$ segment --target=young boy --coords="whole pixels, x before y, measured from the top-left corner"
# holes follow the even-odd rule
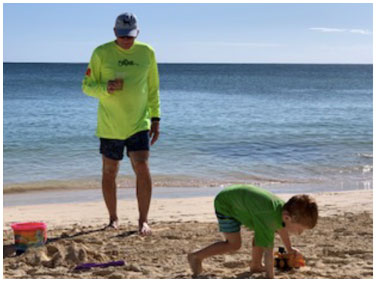
[[[267,278],[274,278],[273,249],[275,232],[277,232],[282,240],[286,248],[288,253],[299,254],[298,250],[294,249],[291,244],[288,234],[300,235],[304,230],[311,229],[316,225],[318,216],[318,210],[317,205],[314,199],[307,195],[297,195],[285,202],[266,190],[254,186],[244,185],[233,185],[222,190],[216,197],[214,203],[220,231],[225,235],[225,241],[214,243],[207,247],[188,255],[188,261],[195,277],[202,271],[202,261],[206,258],[212,256],[237,251],[241,246],[241,237],[240,228],[242,224],[255,231],[253,242],[252,255],[252,260],[250,266],[250,272],[261,272],[266,271]],[[262,264],[263,252],[265,259],[265,268]]]

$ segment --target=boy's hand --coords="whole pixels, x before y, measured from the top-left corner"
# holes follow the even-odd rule
[[[302,256],[301,252],[297,249],[292,247],[288,249],[287,248],[287,253],[289,254],[293,254],[295,256]]]
[[[303,260],[304,258],[303,256],[298,249],[292,248],[291,249],[287,251],[291,262],[289,264],[292,266],[294,266],[299,263],[298,262],[299,260]],[[297,265],[298,268],[301,265]]]

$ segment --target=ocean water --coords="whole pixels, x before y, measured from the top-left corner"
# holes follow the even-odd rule
[[[311,191],[372,188],[373,160],[373,120],[372,65],[199,64],[159,64],[162,120],[160,140],[151,148],[150,166],[153,178],[162,186],[205,186],[235,183],[282,184],[282,188],[309,186]],[[101,157],[98,151],[99,143],[95,136],[97,100],[82,93],[81,84],[87,64],[14,64],[6,63],[2,66],[4,71],[3,118],[3,182],[6,190],[52,187],[71,188],[87,187],[99,183],[101,175]],[[120,171],[120,181],[134,175],[126,158],[122,163]]]

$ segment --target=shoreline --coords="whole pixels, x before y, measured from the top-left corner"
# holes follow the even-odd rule
[[[4,206],[3,211],[3,229],[10,228],[10,224],[15,222],[36,221],[43,221],[47,223],[48,227],[53,227],[77,224],[81,225],[93,221],[107,223],[107,211],[103,200],[89,201],[79,199],[75,202],[69,203],[58,203],[10,206]],[[158,198],[152,197],[150,212],[150,221],[170,221],[174,220],[181,221],[209,221],[216,222],[213,206],[213,201],[215,194],[222,188],[216,188],[210,192],[211,196],[201,196],[177,197],[167,196],[164,198]],[[351,191],[324,192],[310,193],[317,201],[320,208],[320,216],[330,216],[337,213],[349,211],[358,212],[366,211],[373,213],[373,190],[356,190]],[[137,221],[137,202],[135,196],[131,199],[118,199],[118,205],[119,217],[122,223],[126,219],[132,223]],[[294,194],[276,194],[284,200],[286,200]],[[134,190],[126,190],[130,193],[135,194]]]
[[[352,179],[326,179],[322,180],[312,179],[283,179],[254,175],[246,175],[218,177],[208,177],[189,175],[168,175],[154,174],[152,179],[153,183],[153,188],[163,187],[168,188],[193,188],[216,187],[222,187],[237,184],[250,184],[263,187],[269,189],[275,189],[275,192],[280,193],[297,191],[312,192],[354,190],[373,189],[373,179],[362,180]],[[46,180],[17,183],[7,183],[3,184],[3,195],[8,195],[38,192],[69,191],[73,191],[101,189],[101,176],[92,176],[94,177],[60,180]],[[117,178],[117,184],[119,189],[131,189],[135,187],[136,179],[134,175],[119,175]]]
[[[297,194],[302,193],[311,194],[331,192],[354,191],[372,190],[372,184],[365,185],[361,188],[357,188],[351,187],[351,184],[344,183],[340,185],[338,183],[334,184],[324,183],[271,183],[248,182],[243,181],[239,182],[216,183],[198,184],[200,183],[192,184],[171,183],[167,187],[166,184],[157,183],[153,185],[152,198],[184,198],[210,196],[214,196],[223,188],[230,185],[239,184],[250,184],[264,188],[275,194]],[[3,191],[3,207],[16,206],[20,206],[26,204],[31,205],[55,203],[75,203],[95,201],[102,201],[103,199],[101,187],[94,187],[68,188],[50,188],[47,183],[45,189],[27,190],[10,192]],[[117,192],[117,196],[118,200],[127,199],[135,199],[135,187],[130,184],[127,186],[118,185]]]

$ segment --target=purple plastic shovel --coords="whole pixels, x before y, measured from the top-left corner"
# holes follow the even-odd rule
[[[91,268],[96,267],[104,268],[112,266],[121,266],[125,265],[125,262],[122,260],[118,261],[112,261],[105,263],[87,263],[81,264],[77,266],[76,266],[74,270],[86,270]]]

